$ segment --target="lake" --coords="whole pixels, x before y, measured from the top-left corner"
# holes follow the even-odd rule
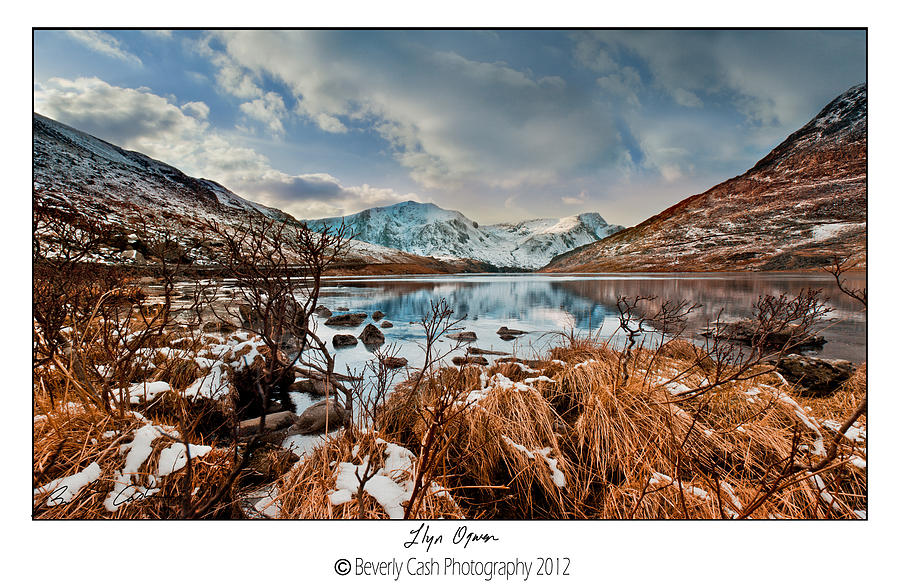
[[[328,278],[323,285],[319,302],[338,314],[337,307],[346,307],[351,312],[366,312],[370,317],[359,327],[328,327],[319,321],[317,325],[319,334],[328,341],[337,333],[359,334],[378,309],[395,327],[383,330],[387,343],[395,344],[398,355],[406,357],[412,366],[422,362],[422,352],[418,344],[424,341],[423,327],[417,323],[429,310],[430,302],[445,298],[454,310],[463,330],[474,331],[479,339],[470,346],[513,353],[523,358],[535,356],[560,340],[555,333],[573,331],[582,335],[592,333],[617,340],[618,314],[615,305],[618,296],[648,295],[675,301],[683,299],[703,305],[689,319],[688,338],[699,340],[698,332],[720,313],[723,321],[749,317],[756,299],[763,294],[795,295],[805,288],[821,289],[833,311],[821,327],[828,343],[815,355],[861,362],[866,360],[866,313],[856,301],[841,293],[829,273],[698,273],[654,274],[491,274],[343,277]],[[373,355],[361,343],[354,347],[336,350],[337,371],[360,368]],[[504,341],[495,333],[502,326],[529,331],[514,341]],[[864,274],[853,274],[847,278],[851,287],[862,288],[866,286]],[[464,348],[453,354],[464,354]]]

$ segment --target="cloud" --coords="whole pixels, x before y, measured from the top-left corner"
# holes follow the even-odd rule
[[[266,205],[278,207],[300,218],[309,218],[350,213],[378,204],[390,204],[419,197],[413,193],[400,194],[390,189],[368,186],[344,186],[338,178],[324,173],[290,174],[274,168],[265,156],[239,143],[236,137],[212,129],[206,119],[209,109],[204,102],[189,102],[180,106],[150,91],[114,86],[98,78],[54,79],[34,86],[35,110],[40,113],[125,148],[135,150],[168,163],[193,176],[213,179],[239,194]]]
[[[597,86],[603,90],[606,95],[612,96],[618,98],[631,107],[638,107],[641,105],[638,94],[643,88],[639,72],[635,68],[628,66],[624,66],[618,70],[596,79]]]
[[[204,102],[189,102],[182,105],[181,108],[187,114],[199,119],[207,119],[210,109]]]
[[[91,30],[69,30],[67,35],[81,44],[98,53],[139,66],[143,64],[140,58],[133,54],[122,48],[120,41],[111,35],[101,31]]]
[[[276,136],[282,136],[285,131],[281,119],[287,115],[287,111],[282,98],[277,92],[267,92],[263,97],[240,104],[240,110],[243,114],[252,119],[262,123],[268,130],[272,134]]]
[[[617,55],[616,65],[621,65],[627,55],[630,61],[646,68],[655,85],[667,94],[678,106],[698,108],[708,101],[728,104],[742,114],[749,123],[782,131],[792,131],[804,123],[831,99],[851,86],[865,80],[866,40],[864,31],[774,30],[716,31],[660,31],[612,30],[575,33],[574,59],[585,64],[585,55],[605,53]]]
[[[154,29],[150,30],[142,30],[141,32],[148,36],[166,40],[173,38],[173,31],[165,29]]]
[[[674,87],[671,92],[676,103],[685,107],[701,107],[703,104],[699,97],[693,92],[684,89],[680,87]]]
[[[373,31],[346,33],[335,31],[225,31],[214,34],[206,43],[208,57],[219,70],[220,83],[232,87],[234,78],[271,79],[289,89],[298,103],[296,112],[328,133],[345,133],[363,123],[384,140],[395,160],[406,169],[412,179],[426,189],[464,193],[474,201],[486,190],[548,185],[583,165],[600,164],[617,159],[621,146],[611,117],[584,93],[556,75],[535,76],[530,70],[518,69],[506,63],[474,60],[454,51],[437,50],[408,41],[399,35]]]
[[[583,190],[576,196],[563,196],[561,199],[562,202],[567,205],[583,205],[587,200],[587,192]]]

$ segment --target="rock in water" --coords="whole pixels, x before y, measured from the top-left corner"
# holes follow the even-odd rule
[[[489,350],[482,349],[475,347],[467,347],[467,354],[474,355],[490,355],[507,356],[511,354],[509,352]]]
[[[306,409],[299,417],[292,427],[290,433],[309,434],[321,432],[326,429],[326,416],[329,430],[343,425],[346,418],[346,412],[343,407],[338,404],[333,400],[323,400]]]
[[[721,323],[709,327],[700,333],[703,337],[717,338],[750,346],[759,345],[764,348],[773,350],[785,347],[790,350],[798,350],[804,348],[820,348],[828,341],[820,335],[803,334],[797,325],[789,325],[782,330],[761,335],[758,330],[759,324],[752,320],[743,320],[729,323]]]
[[[313,313],[322,318],[327,318],[332,316],[333,312],[323,305],[318,305]]]
[[[286,427],[291,425],[298,421],[297,416],[292,412],[284,411],[267,415],[264,423],[263,432],[268,432]],[[238,432],[238,436],[246,436],[258,433],[261,417],[244,420],[239,423]]]
[[[471,364],[487,366],[489,363],[487,359],[481,356],[477,356],[465,357],[458,356],[452,358],[452,363],[459,366]]]
[[[450,339],[469,342],[477,340],[477,336],[475,332],[471,331],[465,331],[446,335],[449,340]]]
[[[377,321],[384,317],[385,315],[382,311],[378,310],[376,310],[373,314],[372,316],[373,320]]]
[[[332,343],[335,348],[354,346],[357,344],[357,339],[355,336],[347,334],[337,334],[333,336]]]
[[[395,369],[403,367],[408,364],[408,359],[401,357],[386,357],[381,360],[381,362],[386,368]]]
[[[359,337],[362,342],[367,345],[379,345],[385,342],[384,334],[376,327],[372,324],[368,324],[363,330]]]
[[[389,321],[386,320],[381,323],[381,327],[384,328],[391,328],[395,325]]]
[[[825,359],[795,354],[791,354],[783,359],[777,368],[787,381],[800,385],[799,392],[801,396],[823,397],[831,394],[850,378],[855,370],[854,364],[845,360]]]
[[[350,327],[357,326],[363,323],[367,317],[367,313],[351,313],[347,314],[329,317],[324,323],[328,326],[343,326]]]
[[[326,396],[326,389],[325,382],[318,379],[301,379],[303,380],[296,381],[289,387],[289,391],[294,392],[301,392],[319,396]],[[335,388],[331,388],[331,394],[335,392]]]
[[[337,307],[336,310],[341,312],[345,312],[349,311],[349,308],[347,307],[341,306],[343,307]]]
[[[503,325],[496,333],[502,337],[512,337],[527,334],[527,331],[525,331],[514,329],[510,329]]]

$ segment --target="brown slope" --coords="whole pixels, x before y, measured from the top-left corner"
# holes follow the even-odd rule
[[[863,268],[866,260],[866,228],[867,94],[865,84],[853,87],[827,105],[815,118],[788,138],[744,174],[724,182],[703,193],[688,198],[636,226],[557,257],[541,270],[551,272],[788,270],[816,268],[830,263],[834,256],[853,258]]]

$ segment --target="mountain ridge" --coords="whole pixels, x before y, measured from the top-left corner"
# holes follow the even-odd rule
[[[601,239],[621,229],[621,225],[610,225],[597,213],[585,213],[562,218],[538,218],[515,222],[480,225],[458,211],[445,209],[429,202],[407,201],[391,205],[366,209],[357,213],[307,221],[311,228],[333,226],[345,222],[360,240],[421,255],[442,258],[469,258],[490,263],[499,267],[535,269],[542,266],[561,251]]]

